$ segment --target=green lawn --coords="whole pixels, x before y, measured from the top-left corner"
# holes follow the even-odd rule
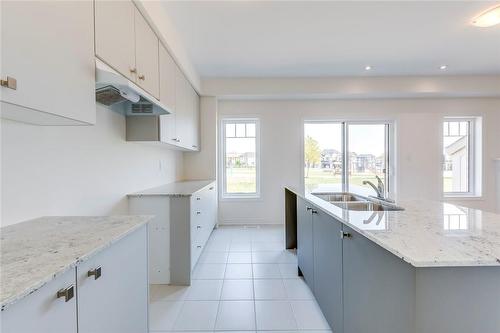
[[[256,192],[256,171],[255,167],[237,167],[226,169],[227,183],[227,193],[252,193]]]
[[[304,171],[305,179],[305,183],[306,189],[310,191],[314,189],[320,184],[340,184],[342,180],[340,174],[334,174],[330,169],[310,168],[308,172],[306,167]],[[372,182],[376,185],[377,183],[376,177],[371,174],[352,174],[349,178],[349,183],[356,185],[363,186],[362,183],[364,180],[368,180]]]

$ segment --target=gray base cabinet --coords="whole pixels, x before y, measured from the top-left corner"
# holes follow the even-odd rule
[[[333,332],[343,332],[342,283],[343,276],[342,253],[342,239],[339,237],[342,230],[342,224],[334,220],[327,214],[318,209],[317,213],[312,214],[313,220],[314,258],[314,290],[315,296]]]
[[[297,204],[297,249],[298,265],[301,273],[311,289],[312,291],[314,284],[314,274],[313,263],[314,259],[313,252],[313,235],[312,210],[313,210],[312,205],[308,204],[303,200],[299,200]]]
[[[344,225],[342,230],[351,236],[343,239],[342,245],[343,267],[343,287],[344,333],[360,333],[364,332],[377,333],[413,333],[415,306],[414,298],[415,290],[415,269],[401,260],[350,228]]]

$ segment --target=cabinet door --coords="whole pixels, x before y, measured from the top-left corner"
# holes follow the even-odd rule
[[[159,41],[156,35],[142,15],[136,8],[135,11],[135,37],[136,55],[137,77],[136,83],[148,92],[158,99],[160,98],[159,85]]]
[[[314,294],[319,305],[333,332],[342,332],[343,328],[342,287],[342,241],[341,236],[342,224],[321,210],[318,210],[317,214],[313,214],[314,263]]]
[[[189,140],[188,126],[187,127],[189,116],[189,108],[188,83],[186,79],[180,70],[176,65],[175,89],[176,109],[175,122],[176,130],[176,134],[179,146],[186,148],[190,148],[188,140]]]
[[[373,333],[414,333],[415,296],[415,272],[413,267],[350,228],[344,225],[343,230],[352,236],[343,240],[343,277],[344,333],[353,333],[368,332]]]
[[[1,76],[3,80],[8,76],[17,80],[17,89],[1,87],[2,117],[34,124],[57,125],[94,124],[96,115],[95,98],[95,62],[93,48],[93,3],[89,1],[54,1],[49,3],[45,1],[1,1],[2,36],[1,41],[2,58],[1,63]]]
[[[109,333],[146,333],[148,329],[148,288],[147,271],[148,267],[147,250],[147,226],[142,226],[141,228],[133,232],[88,260],[77,266],[78,300],[78,333],[87,333],[104,332]],[[88,274],[99,268],[101,273],[99,277]]]
[[[96,55],[110,66],[132,81],[136,80],[135,44],[134,19],[136,8],[131,1],[95,1],[95,39]]]
[[[166,143],[173,144],[177,144],[176,129],[176,118],[175,114],[176,108],[176,95],[175,91],[176,69],[176,65],[169,53],[161,43],[159,49],[160,88],[160,101],[173,113],[166,115],[160,115],[160,124],[161,128],[160,131],[161,141]]]
[[[302,273],[304,278],[311,290],[314,290],[313,252],[313,227],[311,210],[312,210],[311,205],[301,198],[297,198],[297,246],[298,266]]]
[[[191,115],[189,124],[190,128],[191,138],[191,149],[196,150],[196,151],[200,149],[199,133],[200,129],[199,121],[200,121],[199,98],[199,96],[192,86],[190,84],[190,95]]]
[[[1,332],[6,333],[28,333],[32,332],[41,333],[77,333],[77,318],[75,270],[71,269],[34,292],[9,307],[0,313]],[[73,297],[66,302],[65,297],[57,298],[57,292],[62,289],[70,287],[73,286]]]
[[[176,69],[176,65],[173,59],[168,52],[164,46],[160,42],[159,47],[159,62],[160,84],[160,100],[171,112],[175,112],[175,85]]]

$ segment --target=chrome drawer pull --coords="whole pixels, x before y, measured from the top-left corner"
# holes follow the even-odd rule
[[[101,277],[101,266],[100,266],[96,268],[88,271],[87,276],[89,277],[94,276],[94,280],[96,280]]]
[[[201,229],[201,226],[199,225],[197,225],[197,229]]]
[[[74,297],[74,285],[70,285],[70,286],[59,290],[57,293],[57,298],[65,297],[64,298],[66,303]]]
[[[197,211],[196,214],[199,215],[202,213],[199,211]]]
[[[199,197],[196,198],[197,202],[198,201],[202,199]]]
[[[340,237],[341,239],[348,238],[352,238],[352,234],[348,232],[345,232],[341,230],[340,233]]]
[[[196,247],[200,249],[200,248],[203,246],[199,245]]]

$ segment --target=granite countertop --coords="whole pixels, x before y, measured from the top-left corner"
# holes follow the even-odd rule
[[[0,228],[1,238],[0,281],[0,304],[2,310],[35,291],[47,283],[119,240],[148,222],[153,217],[149,216],[115,216],[93,217],[78,217],[43,217]]]
[[[346,225],[415,267],[447,267],[470,266],[500,266],[500,215],[480,210],[460,206],[445,202],[421,200],[399,201],[397,205],[403,207],[404,211],[355,211],[342,209],[313,195],[287,188],[299,196],[314,204]]]
[[[197,180],[195,181],[183,181],[175,182],[141,191],[129,194],[127,196],[190,196],[195,193],[209,186],[214,186],[214,180]]]

